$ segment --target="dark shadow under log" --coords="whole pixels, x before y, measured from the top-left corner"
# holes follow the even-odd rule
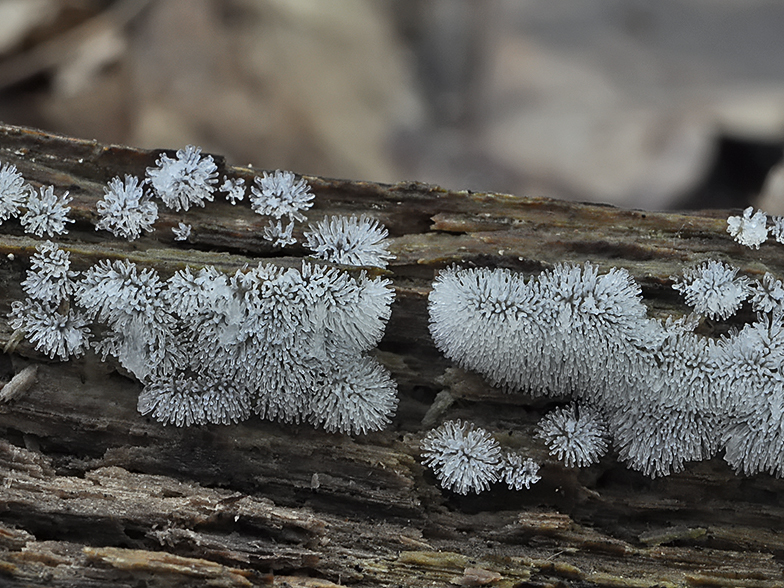
[[[726,213],[665,214],[507,195],[454,192],[416,183],[387,185],[307,177],[317,198],[308,218],[337,213],[369,213],[388,226],[395,256],[388,273],[397,291],[391,320],[377,355],[399,382],[400,405],[394,423],[385,431],[355,438],[252,418],[237,426],[166,427],[136,412],[140,384],[94,356],[64,363],[49,361],[23,341],[13,354],[0,355],[0,379],[6,380],[29,365],[38,365],[37,381],[19,397],[0,406],[0,585],[105,586],[334,586],[556,586],[782,586],[784,482],[769,476],[738,477],[720,458],[687,466],[684,472],[653,481],[625,468],[611,454],[590,468],[574,471],[555,462],[531,432],[550,401],[499,392],[472,375],[453,368],[434,348],[428,334],[426,299],[436,271],[450,265],[504,267],[532,274],[561,262],[592,262],[603,268],[626,267],[642,286],[651,316],[686,313],[669,280],[686,265],[712,257],[730,261],[749,276],[784,275],[784,248],[772,242],[754,251],[735,244],[726,232]],[[109,178],[127,173],[142,176],[159,154],[0,125],[0,161],[15,164],[28,181],[71,191],[75,224],[60,242],[79,271],[104,258],[126,258],[169,275],[181,267],[211,264],[228,271],[263,260],[291,266],[307,254],[301,248],[284,257],[260,237],[265,221],[246,206],[217,202],[185,213],[194,233],[187,245],[174,241],[170,229],[184,217],[164,210],[154,232],[130,244],[94,230],[95,204]],[[529,491],[512,492],[498,486],[478,496],[461,497],[439,489],[433,475],[419,464],[419,442],[427,429],[421,422],[437,393],[447,387],[455,400],[445,416],[470,420],[491,430],[506,446],[522,450],[542,463],[542,480]],[[22,298],[20,286],[36,243],[13,220],[0,227],[0,344],[12,337],[5,317],[12,301]],[[227,167],[218,156],[219,172],[252,181],[257,170]]]

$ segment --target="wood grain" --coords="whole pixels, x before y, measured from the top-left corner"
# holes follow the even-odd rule
[[[769,476],[739,477],[719,458],[690,466],[682,473],[653,481],[627,469],[610,455],[591,468],[575,471],[555,463],[531,431],[551,401],[501,393],[471,374],[455,369],[434,349],[428,334],[426,298],[436,271],[449,265],[505,267],[532,274],[566,260],[627,268],[641,284],[651,315],[686,312],[669,280],[687,264],[714,257],[732,262],[750,276],[784,275],[784,248],[773,242],[756,251],[740,247],[725,232],[727,212],[680,214],[635,211],[531,197],[450,191],[416,182],[391,185],[307,177],[317,198],[310,219],[336,213],[369,213],[389,227],[395,259],[387,272],[397,289],[392,318],[377,355],[400,383],[400,407],[392,425],[385,431],[355,438],[253,419],[236,426],[165,427],[136,413],[140,385],[111,363],[101,363],[93,356],[65,363],[49,361],[24,342],[0,359],[0,379],[6,381],[29,365],[38,366],[35,383],[0,409],[0,584],[11,586],[379,586],[782,586],[784,483]],[[143,175],[159,154],[47,134],[36,130],[0,125],[0,161],[14,163],[32,184],[52,184],[74,196],[73,229],[60,242],[80,270],[103,258],[127,258],[168,275],[182,267],[212,264],[227,271],[264,260],[286,266],[297,265],[307,252],[295,248],[283,256],[259,236],[265,221],[244,205],[216,202],[182,215],[163,211],[155,232],[130,244],[94,230],[95,204],[105,183],[115,175]],[[452,397],[443,410],[427,418],[464,418],[490,429],[503,445],[528,453],[542,463],[542,481],[525,493],[498,488],[478,496],[460,497],[439,489],[432,475],[419,464],[418,445],[427,428],[421,422],[442,390]],[[35,245],[12,220],[0,228],[0,345],[13,335],[4,317],[19,289]],[[220,172],[251,181],[260,170],[232,167],[216,155]],[[188,244],[176,243],[169,228],[184,219],[194,227]]]

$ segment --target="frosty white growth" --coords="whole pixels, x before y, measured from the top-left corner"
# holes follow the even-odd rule
[[[139,268],[128,260],[100,261],[81,276],[70,270],[69,254],[48,241],[38,247],[23,287],[28,298],[13,303],[9,322],[45,354],[63,359],[83,353],[95,328],[94,347],[104,360],[111,356],[144,384],[137,408],[162,422],[182,426],[211,423],[227,424],[246,419],[253,411],[264,418],[293,422],[307,421],[329,431],[356,434],[385,428],[397,407],[396,385],[387,370],[368,353],[382,337],[394,295],[389,281],[308,263],[289,269],[263,264],[226,275],[209,266],[197,270],[183,269],[165,281],[152,269]],[[187,146],[173,159],[164,154],[146,174],[151,187],[167,206],[179,211],[211,201],[218,170],[213,160],[197,147]],[[57,200],[51,187],[42,188],[39,195],[30,190],[12,165],[0,169],[3,218],[21,215],[24,226],[37,234],[62,232],[67,221],[67,195]],[[131,240],[152,227],[158,211],[136,176],[111,179],[97,208],[100,218],[96,227]],[[257,178],[252,200],[253,208],[276,218],[305,219],[298,211],[312,206],[308,184],[287,171]],[[283,227],[279,221],[267,234],[280,246],[292,243],[293,220]],[[243,199],[245,181],[225,179],[221,187],[233,203]],[[174,239],[188,239],[191,226],[180,221]]]
[[[497,481],[502,457],[500,446],[486,430],[474,427],[472,423],[464,423],[459,420],[446,422],[438,428],[431,430],[421,443],[423,463],[433,469],[442,486],[461,494],[467,494],[471,491],[479,493],[489,488],[490,484]]]
[[[719,261],[712,260],[691,268],[684,270],[682,277],[673,276],[674,283],[673,288],[677,290],[683,294],[688,304],[693,307],[696,313],[714,319],[725,319],[735,314],[750,292],[750,280],[745,277],[737,277],[737,269]]]
[[[472,423],[457,421],[446,421],[441,426],[429,431],[421,443],[422,461],[434,471],[442,487],[464,495],[472,492],[479,493],[488,489],[490,484],[500,480],[504,481],[510,489],[520,490],[524,487],[528,489],[541,478],[538,475],[539,466],[532,460],[513,453],[503,454],[500,445],[485,429],[477,427]]]
[[[530,458],[524,458],[520,455],[515,453],[508,453],[504,455],[502,463],[501,479],[505,482],[510,490],[522,490],[522,488],[530,489],[531,485],[537,483],[541,478],[539,473],[540,465]]]
[[[625,270],[613,269],[601,276],[593,266],[561,265],[529,280],[507,270],[467,269],[450,268],[439,274],[429,298],[431,332],[439,350],[463,367],[475,370],[505,389],[577,399],[577,406],[542,421],[542,434],[552,450],[575,466],[592,461],[603,451],[598,424],[577,433],[586,402],[605,412],[620,459],[649,476],[658,476],[681,470],[686,461],[707,459],[724,447],[726,460],[736,469],[748,473],[765,471],[784,476],[784,386],[777,372],[784,359],[784,316],[780,310],[780,287],[771,276],[751,285],[747,278],[737,277],[737,270],[718,262],[709,262],[678,277],[675,287],[684,292],[697,311],[716,318],[728,317],[755,289],[755,308],[772,312],[719,342],[693,333],[697,320],[663,321],[647,318],[639,287]]]
[[[4,163],[0,169],[0,224],[8,219],[17,217],[26,202],[31,190],[25,183],[23,178],[14,165]]]
[[[106,359],[110,354],[145,385],[139,400],[139,410],[163,422],[178,425],[239,422],[255,412],[264,418],[298,422],[305,420],[331,431],[363,433],[384,428],[397,408],[396,385],[385,368],[367,353],[382,337],[393,297],[388,279],[349,276],[337,270],[305,263],[298,269],[263,265],[226,275],[208,266],[198,271],[181,270],[164,283],[152,269],[141,269],[127,260],[98,262],[77,281],[67,254],[49,242],[40,246],[23,286],[30,298],[12,304],[11,324],[24,331],[40,351],[64,359],[83,352],[93,322],[104,324],[93,346]],[[67,312],[57,309],[68,298]]]
[[[267,226],[264,227],[262,236],[276,247],[284,247],[295,243],[298,241],[293,236],[294,222],[290,222],[284,228],[280,220],[274,221],[270,220]]]
[[[562,265],[527,283],[522,276],[506,270],[473,269],[467,270],[449,269],[439,274],[429,298],[430,330],[437,347],[460,365],[480,372],[493,383],[509,389],[558,394],[571,393],[582,394],[589,382],[610,378],[596,359],[623,350],[624,343],[644,336],[646,321],[639,288],[626,271],[615,269],[601,276],[593,265],[580,266]]]
[[[174,241],[186,241],[190,236],[192,231],[192,227],[190,224],[186,224],[182,222],[179,222],[177,227],[172,227],[172,231],[174,235]]]
[[[769,313],[776,309],[784,310],[784,285],[771,274],[766,272],[763,277],[762,281],[755,281],[751,286],[751,301],[752,307],[755,312]]]
[[[307,247],[315,252],[315,257],[346,265],[363,266],[386,267],[389,260],[395,258],[389,252],[386,240],[388,232],[377,220],[371,219],[363,215],[359,217],[353,215],[349,217],[341,216],[324,217],[322,221],[312,224],[304,234]]]
[[[217,166],[211,156],[201,156],[201,148],[191,145],[176,151],[176,160],[163,153],[156,162],[157,167],[151,167],[147,169],[146,175],[157,196],[163,201],[166,206],[176,211],[183,210],[187,211],[194,204],[204,207],[206,201],[213,201],[214,185],[217,181]]]
[[[14,329],[23,331],[38,350],[52,358],[57,357],[64,360],[83,353],[87,345],[89,334],[88,321],[84,314],[72,308],[69,302],[75,288],[74,279],[78,274],[70,270],[69,253],[60,250],[56,245],[47,241],[37,246],[37,252],[32,259],[32,267],[22,285],[27,297],[24,301],[13,301],[8,321]]]
[[[116,236],[131,240],[138,238],[142,231],[150,231],[158,215],[158,208],[156,204],[150,201],[149,196],[145,195],[137,177],[126,174],[124,181],[117,177],[113,178],[104,189],[104,198],[97,203],[97,209],[101,219],[96,225],[96,230],[108,230]]]
[[[767,215],[762,211],[753,212],[753,207],[749,207],[743,211],[743,216],[730,216],[727,221],[727,232],[734,237],[737,242],[750,248],[759,249],[759,246],[766,241],[768,235],[767,222]]]
[[[19,217],[25,232],[40,237],[46,235],[50,237],[67,233],[66,224],[75,222],[67,216],[71,209],[68,205],[72,200],[66,191],[59,199],[54,193],[54,188],[50,186],[41,186],[38,192],[27,184],[14,165],[4,163],[0,169],[0,225],[9,219]]]
[[[243,200],[246,192],[245,184],[245,180],[241,178],[236,179],[224,178],[224,180],[220,187],[220,190],[226,193],[226,198],[232,205],[236,205],[237,202]]]
[[[51,236],[66,233],[65,223],[71,223],[75,221],[67,217],[71,209],[67,205],[72,200],[66,191],[60,198],[56,197],[52,186],[42,186],[38,193],[31,192],[26,203],[26,211],[20,220],[26,231],[39,237],[46,235]]]
[[[567,467],[585,467],[597,462],[600,457],[608,450],[608,433],[604,420],[598,412],[585,405],[579,407],[574,403],[568,406],[557,408],[546,415],[538,424],[538,435],[548,445],[551,454],[562,460]]]
[[[88,271],[78,287],[76,301],[109,330],[94,346],[105,355],[110,354],[146,385],[139,399],[139,410],[165,423],[180,425],[236,422],[249,416],[251,409],[265,418],[299,422],[303,419],[334,432],[362,433],[383,428],[397,407],[396,387],[385,368],[366,354],[381,338],[393,295],[387,280],[352,277],[333,269],[303,263],[300,270],[263,265],[228,276],[208,267],[195,272],[181,270],[164,283],[152,270],[139,271],[129,261],[102,262]]]
[[[254,184],[251,188],[251,194],[250,199],[253,210],[261,215],[274,217],[278,219],[285,215],[292,221],[304,221],[305,217],[299,211],[310,209],[314,196],[310,191],[310,187],[304,179],[297,180],[295,175],[291,172],[278,170],[270,174],[264,172],[263,176],[254,178]]]

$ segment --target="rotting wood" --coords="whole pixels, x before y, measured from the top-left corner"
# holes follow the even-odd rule
[[[317,200],[309,218],[335,213],[370,213],[389,227],[395,259],[388,269],[398,296],[379,356],[399,382],[401,403],[393,425],[385,431],[355,438],[257,420],[230,427],[167,428],[136,413],[139,384],[92,357],[66,363],[50,362],[23,341],[12,355],[0,356],[0,380],[7,381],[28,366],[38,366],[37,381],[18,398],[0,406],[0,584],[70,586],[246,586],[479,586],[554,585],[643,586],[659,585],[782,586],[784,544],[778,532],[784,525],[783,482],[769,476],[737,477],[721,459],[688,465],[685,472],[654,481],[628,470],[609,456],[587,470],[571,471],[555,463],[530,433],[550,401],[500,393],[475,376],[453,368],[434,349],[427,333],[426,297],[436,270],[454,262],[535,272],[564,261],[590,261],[602,267],[625,266],[641,284],[651,313],[685,312],[668,278],[687,264],[712,257],[729,260],[751,275],[784,274],[782,246],[766,243],[758,252],[737,246],[725,231],[726,213],[664,214],[517,196],[455,192],[416,183],[386,185],[308,177]],[[95,203],[107,179],[127,173],[142,175],[159,154],[56,136],[28,129],[0,125],[0,161],[14,163],[29,180],[70,190],[77,222],[62,242],[78,270],[106,257],[126,257],[169,274],[182,266],[212,264],[226,271],[263,260],[286,265],[298,264],[304,249],[282,258],[259,235],[265,221],[245,207],[219,202],[186,213],[194,234],[187,246],[174,242],[170,230],[183,217],[164,210],[154,233],[128,244],[93,229]],[[543,479],[528,492],[511,492],[499,487],[479,496],[458,497],[440,490],[418,461],[418,443],[426,429],[420,423],[442,388],[453,396],[440,410],[451,418],[469,419],[493,431],[500,441],[541,461]],[[0,314],[17,298],[35,241],[7,222],[0,237]],[[229,167],[216,156],[221,172],[251,180],[257,170]],[[12,336],[6,321],[0,318],[0,345]]]

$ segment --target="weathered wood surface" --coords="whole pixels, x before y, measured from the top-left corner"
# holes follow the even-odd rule
[[[382,586],[591,586],[781,586],[784,569],[784,482],[768,476],[737,477],[720,458],[688,466],[685,472],[653,481],[628,470],[610,455],[591,468],[574,472],[553,461],[531,434],[548,401],[500,393],[473,376],[454,369],[434,349],[427,333],[426,297],[436,270],[450,264],[500,266],[532,273],[566,260],[625,267],[641,282],[651,313],[684,311],[668,280],[685,264],[711,257],[730,260],[753,276],[768,271],[784,276],[784,247],[771,243],[756,252],[736,245],[725,232],[726,214],[661,214],[506,195],[453,192],[415,183],[383,185],[308,177],[317,200],[309,218],[331,213],[370,213],[389,227],[395,259],[389,268],[398,299],[378,355],[398,379],[401,399],[397,417],[386,431],[356,438],[252,419],[237,426],[165,427],[136,413],[139,384],[92,357],[67,363],[51,362],[22,342],[14,354],[0,355],[0,379],[6,380],[29,364],[38,366],[37,382],[19,398],[0,406],[0,585],[107,586],[173,585]],[[214,264],[226,270],[265,259],[284,264],[298,263],[304,249],[279,258],[259,235],[265,221],[246,206],[217,202],[185,214],[194,232],[189,244],[174,243],[170,230],[183,216],[163,211],[155,232],[129,245],[93,228],[95,202],[109,178],[127,173],[142,175],[158,154],[49,135],[38,131],[0,125],[0,161],[15,163],[28,180],[71,191],[76,223],[61,243],[79,270],[102,258],[122,256],[169,273],[186,264]],[[479,496],[459,497],[440,490],[418,459],[418,442],[428,428],[421,423],[438,392],[447,388],[456,400],[443,416],[468,419],[490,429],[504,445],[524,451],[543,463],[542,480],[528,492],[510,492],[499,486]],[[0,226],[0,344],[11,336],[4,314],[16,298],[35,243],[13,222]],[[226,167],[218,156],[220,170],[252,180],[255,169]]]

